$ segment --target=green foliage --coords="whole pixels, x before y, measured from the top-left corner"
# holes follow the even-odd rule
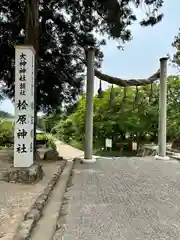
[[[5,150],[9,149],[9,146],[0,146],[0,150]]]
[[[76,141],[75,139],[71,139],[73,140],[70,142],[71,147],[72,145],[73,147],[83,151],[84,150],[82,142]]]
[[[14,144],[14,128],[11,121],[5,120],[0,120],[0,149],[4,149],[8,148],[12,145]],[[52,135],[46,134],[36,134],[36,137],[37,141],[43,141],[46,145],[48,148],[52,148],[52,149],[56,150],[56,146],[54,140],[51,136]]]
[[[52,114],[44,117],[43,119],[45,124],[45,128],[47,132],[51,132],[53,128],[62,118],[62,114],[58,113],[56,113],[56,112]]]
[[[12,145],[13,145],[14,139],[13,134],[14,136],[14,134],[13,130],[14,131],[12,123],[10,121],[0,120],[0,146],[8,146],[8,147]]]
[[[73,126],[72,120],[70,119],[65,119],[67,120],[62,120],[53,128],[52,133],[53,133],[57,136],[56,137],[68,143],[72,140],[72,137],[71,137],[75,131],[74,127]]]
[[[14,116],[9,113],[2,110],[0,110],[0,118],[3,119],[12,119],[13,117]]]
[[[48,136],[45,134],[36,134],[36,138],[37,140],[41,140],[48,141]]]
[[[43,141],[45,142],[47,147],[50,148],[54,149],[55,150],[56,150],[56,146],[54,141],[52,137],[50,135],[46,134],[36,134],[36,138],[38,142],[38,140]]]
[[[93,118],[94,126],[93,133],[95,150],[104,147],[106,137],[107,138],[112,138],[113,142],[113,146],[115,149],[119,148],[119,142],[127,142],[127,146],[130,146],[130,142],[133,138],[139,143],[150,141],[157,142],[159,101],[159,84],[155,84],[152,86],[139,87],[137,92],[136,88],[133,87],[126,90],[126,97],[124,97],[124,89],[118,87],[114,88],[114,92],[115,96],[114,101],[110,101],[110,93],[111,89],[107,89],[104,93],[102,99],[95,95],[94,100],[94,114]],[[53,129],[53,133],[56,134],[57,138],[69,143],[80,143],[81,148],[84,142],[85,126],[85,108],[86,100],[84,94],[80,100],[74,113],[65,119],[58,122]],[[173,138],[177,131],[180,131],[180,110],[179,106],[180,98],[180,78],[177,76],[169,76],[168,81],[168,129],[167,134],[168,140]]]
[[[42,130],[46,131],[46,126],[44,117],[37,117],[37,119],[36,123],[37,127],[41,129]]]
[[[175,36],[174,40],[172,44],[172,45],[175,49],[176,51],[173,57],[172,63],[173,62],[176,68],[177,67],[180,71],[180,28],[179,31],[177,35],[178,36]]]
[[[49,148],[53,148],[51,149],[56,150],[56,146],[54,140],[50,138],[49,138],[47,143],[47,147]]]
[[[168,117],[168,137],[169,137],[176,134],[178,132],[180,132],[180,109],[179,105],[180,101],[180,77],[178,76],[170,76],[168,79]]]
[[[126,157],[124,156],[129,157],[136,156],[136,152],[132,151],[134,152],[130,151],[123,151],[123,153],[117,150],[116,151],[112,151],[97,149],[99,150],[95,150],[94,153],[96,156],[111,157],[122,157],[120,156]]]
[[[129,27],[136,19],[133,6],[141,7],[142,1],[136,0],[124,0],[120,1],[116,0],[111,1],[93,0],[88,0],[84,1],[74,0],[61,1],[57,0],[41,0],[39,8],[40,36],[38,36],[39,43],[37,81],[37,108],[45,112],[49,112],[62,105],[73,103],[77,100],[77,95],[81,93],[84,80],[84,66],[81,60],[84,56],[88,45],[93,44],[96,48],[96,67],[100,67],[103,57],[100,46],[105,44],[104,35],[112,38],[123,44],[132,38]],[[0,65],[0,78],[5,84],[4,92],[12,99],[14,95],[14,68],[15,64],[14,59],[14,45],[19,44],[23,44],[24,40],[23,30],[26,31],[26,11],[25,7],[26,1],[18,0],[8,1],[10,0],[0,0],[0,50],[1,54]],[[140,24],[144,26],[157,24],[161,19],[163,15],[158,12],[164,0],[152,0],[143,2],[147,7],[148,12]]]
[[[0,148],[2,149],[7,148],[14,144],[14,129],[13,124],[11,120],[8,120],[9,119],[13,118],[13,116],[12,115],[7,113],[3,111],[0,111],[0,117],[5,118],[0,120]],[[36,137],[37,141],[43,141],[46,145],[46,146],[55,150],[56,150],[56,146],[54,140],[51,136],[52,135],[46,134],[36,134]],[[38,119],[42,122],[44,120],[41,118]],[[38,124],[39,127],[43,128],[42,125]],[[6,119],[7,118],[7,121]]]

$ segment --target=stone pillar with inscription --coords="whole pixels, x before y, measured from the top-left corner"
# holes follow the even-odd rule
[[[35,51],[32,46],[24,45],[19,45],[15,47],[15,112],[14,137],[14,163],[12,168],[8,169],[3,174],[3,180],[7,182],[14,182],[30,184],[35,183],[43,178],[43,170],[41,164],[37,163],[38,162],[34,163],[34,116],[35,100],[34,92],[35,84],[34,80],[35,70]]]
[[[33,166],[34,158],[34,99],[34,85],[35,63],[35,51],[33,47],[24,45],[16,45],[15,48],[15,118],[14,141],[14,167],[19,167],[23,168]]]

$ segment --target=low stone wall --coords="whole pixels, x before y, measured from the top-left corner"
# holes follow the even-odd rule
[[[43,170],[41,165],[36,163],[37,164],[33,164],[31,167],[27,168],[14,168],[8,169],[5,173],[4,171],[3,177],[2,179],[7,182],[15,183],[32,184],[33,184],[41,180],[42,180],[43,176],[44,175]]]
[[[15,149],[1,149],[0,152],[0,160],[2,161],[6,161],[13,162],[14,150]],[[44,159],[44,155],[48,152],[51,151],[53,152],[54,150],[47,148],[37,148],[37,153],[38,153],[36,157],[36,160]],[[55,158],[54,158],[53,160],[59,160]],[[62,160],[62,158],[58,159],[61,160]],[[53,159],[48,159],[51,160]]]
[[[137,152],[137,156],[141,157],[148,156],[156,156],[158,153],[158,147],[156,145],[146,144],[147,145],[142,145],[139,149],[138,154]]]
[[[171,148],[176,151],[180,152],[180,133],[178,133],[175,137],[172,143],[172,144]]]
[[[48,201],[48,199],[55,185],[60,177],[61,173],[62,173],[64,168],[66,165],[67,161],[64,160],[60,162],[60,165],[57,172],[53,175],[47,186],[44,190],[42,194],[38,197],[32,206],[30,210],[26,213],[22,222],[19,226],[13,240],[23,240],[30,239],[30,235],[33,229],[40,218],[41,218],[43,210]]]
[[[158,147],[157,145],[149,144],[145,144],[147,145],[142,145],[139,150],[137,154],[137,156],[143,157],[146,156],[154,156],[158,155]],[[180,153],[179,151],[171,148],[171,144],[168,144],[167,142],[166,155],[170,157],[174,157],[175,159],[175,155],[177,158],[177,154]]]

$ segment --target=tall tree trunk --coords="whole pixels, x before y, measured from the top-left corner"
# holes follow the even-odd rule
[[[34,160],[36,155],[35,153],[36,149],[36,135],[37,115],[37,79],[38,65],[39,45],[39,0],[26,0],[26,18],[25,35],[24,44],[27,45],[32,45],[34,48],[36,53],[35,58],[35,73],[34,80],[35,78],[34,87]]]

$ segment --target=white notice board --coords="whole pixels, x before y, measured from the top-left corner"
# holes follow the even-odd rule
[[[106,139],[105,144],[107,149],[108,148],[112,148],[112,139]]]

